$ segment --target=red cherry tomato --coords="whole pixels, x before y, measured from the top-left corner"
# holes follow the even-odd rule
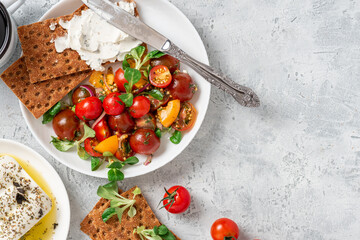
[[[127,83],[129,82],[125,79],[124,74],[124,70],[120,68],[116,71],[114,79],[114,81],[117,86],[118,90],[121,92],[126,92],[126,90],[124,86],[125,83]]]
[[[124,110],[125,109],[125,105],[120,98],[121,93],[113,92],[106,96],[106,97],[103,102],[103,107],[106,114],[111,115],[117,115],[121,114]]]
[[[109,116],[108,119],[108,123],[110,128],[114,131],[121,133],[127,133],[134,129],[135,125],[133,118],[132,118],[128,112],[123,112],[122,114],[114,116]]]
[[[71,141],[74,140],[74,139],[76,135],[76,131],[78,131],[80,126],[80,122],[78,118],[76,116],[74,112],[69,109],[67,109],[58,113],[54,118],[52,122],[52,124],[54,131],[58,137],[62,140],[66,139]]]
[[[192,129],[196,121],[197,116],[197,112],[195,108],[191,103],[187,102],[183,103],[182,102],[180,112],[177,118],[173,124],[172,123],[172,127],[176,130],[180,131],[184,131]]]
[[[153,67],[160,65],[165,65],[169,69],[171,73],[173,73],[177,70],[179,70],[180,65],[180,61],[177,59],[169,55],[165,55],[163,56],[155,59],[151,59],[150,64]]]
[[[213,239],[214,240],[234,240],[238,239],[240,232],[238,227],[236,223],[230,219],[226,218],[220,218],[214,222],[211,228],[211,235]]]
[[[182,213],[186,211],[189,207],[191,202],[191,198],[190,194],[187,189],[181,186],[173,186],[166,192],[163,198],[163,205],[168,212],[176,214]]]
[[[150,70],[149,79],[151,84],[156,87],[163,88],[164,88],[170,85],[172,78],[170,71],[167,66],[161,65],[157,65],[159,66],[156,66]]]
[[[178,99],[183,102],[184,101],[190,101],[196,91],[197,88],[189,74],[181,72],[175,72],[173,75],[173,79],[171,84],[170,84],[168,88],[173,99]]]
[[[160,140],[156,135],[154,131],[150,129],[138,129],[130,138],[130,146],[133,151],[140,154],[149,155],[154,153],[160,146]]]
[[[149,99],[144,96],[138,96],[133,99],[133,104],[129,109],[130,114],[135,118],[139,118],[143,116],[149,112],[150,110],[150,103]]]
[[[88,97],[83,100],[77,104],[75,108],[75,112],[79,119],[86,121],[93,120],[99,117],[101,114],[103,110],[102,108],[102,104],[101,100],[96,97]]]
[[[94,147],[98,145],[99,141],[95,138],[87,138],[84,142],[84,147],[86,152],[90,155],[94,157],[101,157],[104,156],[100,153],[94,150]]]
[[[93,129],[95,132],[97,140],[102,141],[111,136],[110,130],[107,123],[105,119],[103,118],[102,120],[93,127]]]

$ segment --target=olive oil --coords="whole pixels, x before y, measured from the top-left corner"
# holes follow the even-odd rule
[[[57,207],[56,200],[52,192],[45,179],[32,167],[24,161],[15,156],[9,154],[9,156],[13,157],[30,176],[43,190],[50,198],[52,202],[52,208],[48,214],[41,219],[38,224],[37,224],[24,235],[20,240],[48,240],[52,239],[54,228],[57,223]]]

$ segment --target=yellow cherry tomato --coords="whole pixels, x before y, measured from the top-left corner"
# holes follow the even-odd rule
[[[115,154],[119,146],[119,143],[117,135],[114,135],[100,142],[94,149],[95,150],[101,153],[110,152],[113,154]]]
[[[176,120],[178,115],[180,111],[180,100],[176,99],[176,100],[169,101],[166,107],[158,110],[158,117],[162,125],[167,128],[171,126],[172,123]]]

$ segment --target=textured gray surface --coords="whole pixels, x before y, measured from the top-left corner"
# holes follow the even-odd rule
[[[184,0],[172,0],[189,18],[199,32],[206,45],[212,65],[221,69],[240,83],[245,83],[256,91],[263,102],[259,109],[244,109],[219,90],[213,89],[207,117],[192,144],[175,161],[148,175],[123,181],[123,189],[138,184],[143,190],[154,208],[163,192],[162,187],[180,184],[190,188],[193,200],[190,210],[183,215],[169,215],[162,211],[156,212],[160,219],[184,239],[210,239],[209,229],[214,219],[225,216],[234,219],[250,239],[360,239],[360,116],[359,112],[360,98],[360,0],[306,0],[302,1],[282,0],[229,0],[225,1],[207,0],[188,1]],[[96,202],[96,187],[106,181],[82,175],[69,169],[57,162],[43,150],[30,133],[21,115],[16,97],[0,82],[1,110],[2,114],[0,137],[17,140],[30,146],[47,158],[60,174],[67,188],[71,200],[72,216],[69,239],[86,239],[79,229],[79,223]],[[54,4],[57,0],[29,0],[14,16],[19,25],[34,22]]]

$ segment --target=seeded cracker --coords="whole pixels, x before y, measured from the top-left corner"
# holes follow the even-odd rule
[[[60,19],[67,21],[71,20],[74,15],[80,15],[82,11],[88,9],[85,4],[72,14],[50,19],[32,24],[19,27],[18,32],[19,38],[21,43],[24,56],[31,83],[33,83],[67,75],[78,72],[89,70],[89,66],[82,60],[77,52],[70,49],[66,49],[61,53],[57,53],[55,47],[54,39],[67,33],[59,24]],[[50,25],[56,29],[53,30],[50,29]]]
[[[21,101],[29,111],[33,114],[35,118],[38,118],[69,93],[74,88],[89,76],[91,72],[89,71],[81,72],[43,82],[33,84],[30,82],[28,73],[26,67],[24,57],[22,57],[14,63],[7,69],[3,73],[0,77]]]
[[[94,208],[85,218],[81,224],[81,230],[90,236],[94,240],[115,240],[113,239],[122,240],[140,240],[140,237],[136,234],[132,233],[134,229],[139,226],[144,226],[149,229],[151,229],[156,226],[160,226],[161,224],[159,220],[158,220],[145,199],[142,194],[135,196],[136,203],[134,205],[138,213],[132,218],[128,217],[127,210],[123,213],[121,224],[119,222],[117,216],[114,216],[105,223],[103,221],[101,217],[103,212],[110,206],[110,201],[102,199],[98,202]],[[120,195],[126,198],[131,199],[133,198],[133,192],[136,187],[134,187]],[[179,240],[181,238],[175,237]]]
[[[66,30],[61,27],[59,23],[60,19],[67,21],[71,20],[76,15],[81,15],[82,10],[88,10],[87,6],[83,5],[72,14],[50,19],[40,22],[18,27],[18,33],[30,78],[30,82],[33,83],[67,75],[82,71],[88,70],[91,68],[81,58],[77,52],[70,49],[66,49],[60,53],[56,52],[54,40],[58,37],[66,35]],[[135,8],[135,15],[138,16],[138,12]],[[123,0],[126,1],[131,2],[134,0]]]

